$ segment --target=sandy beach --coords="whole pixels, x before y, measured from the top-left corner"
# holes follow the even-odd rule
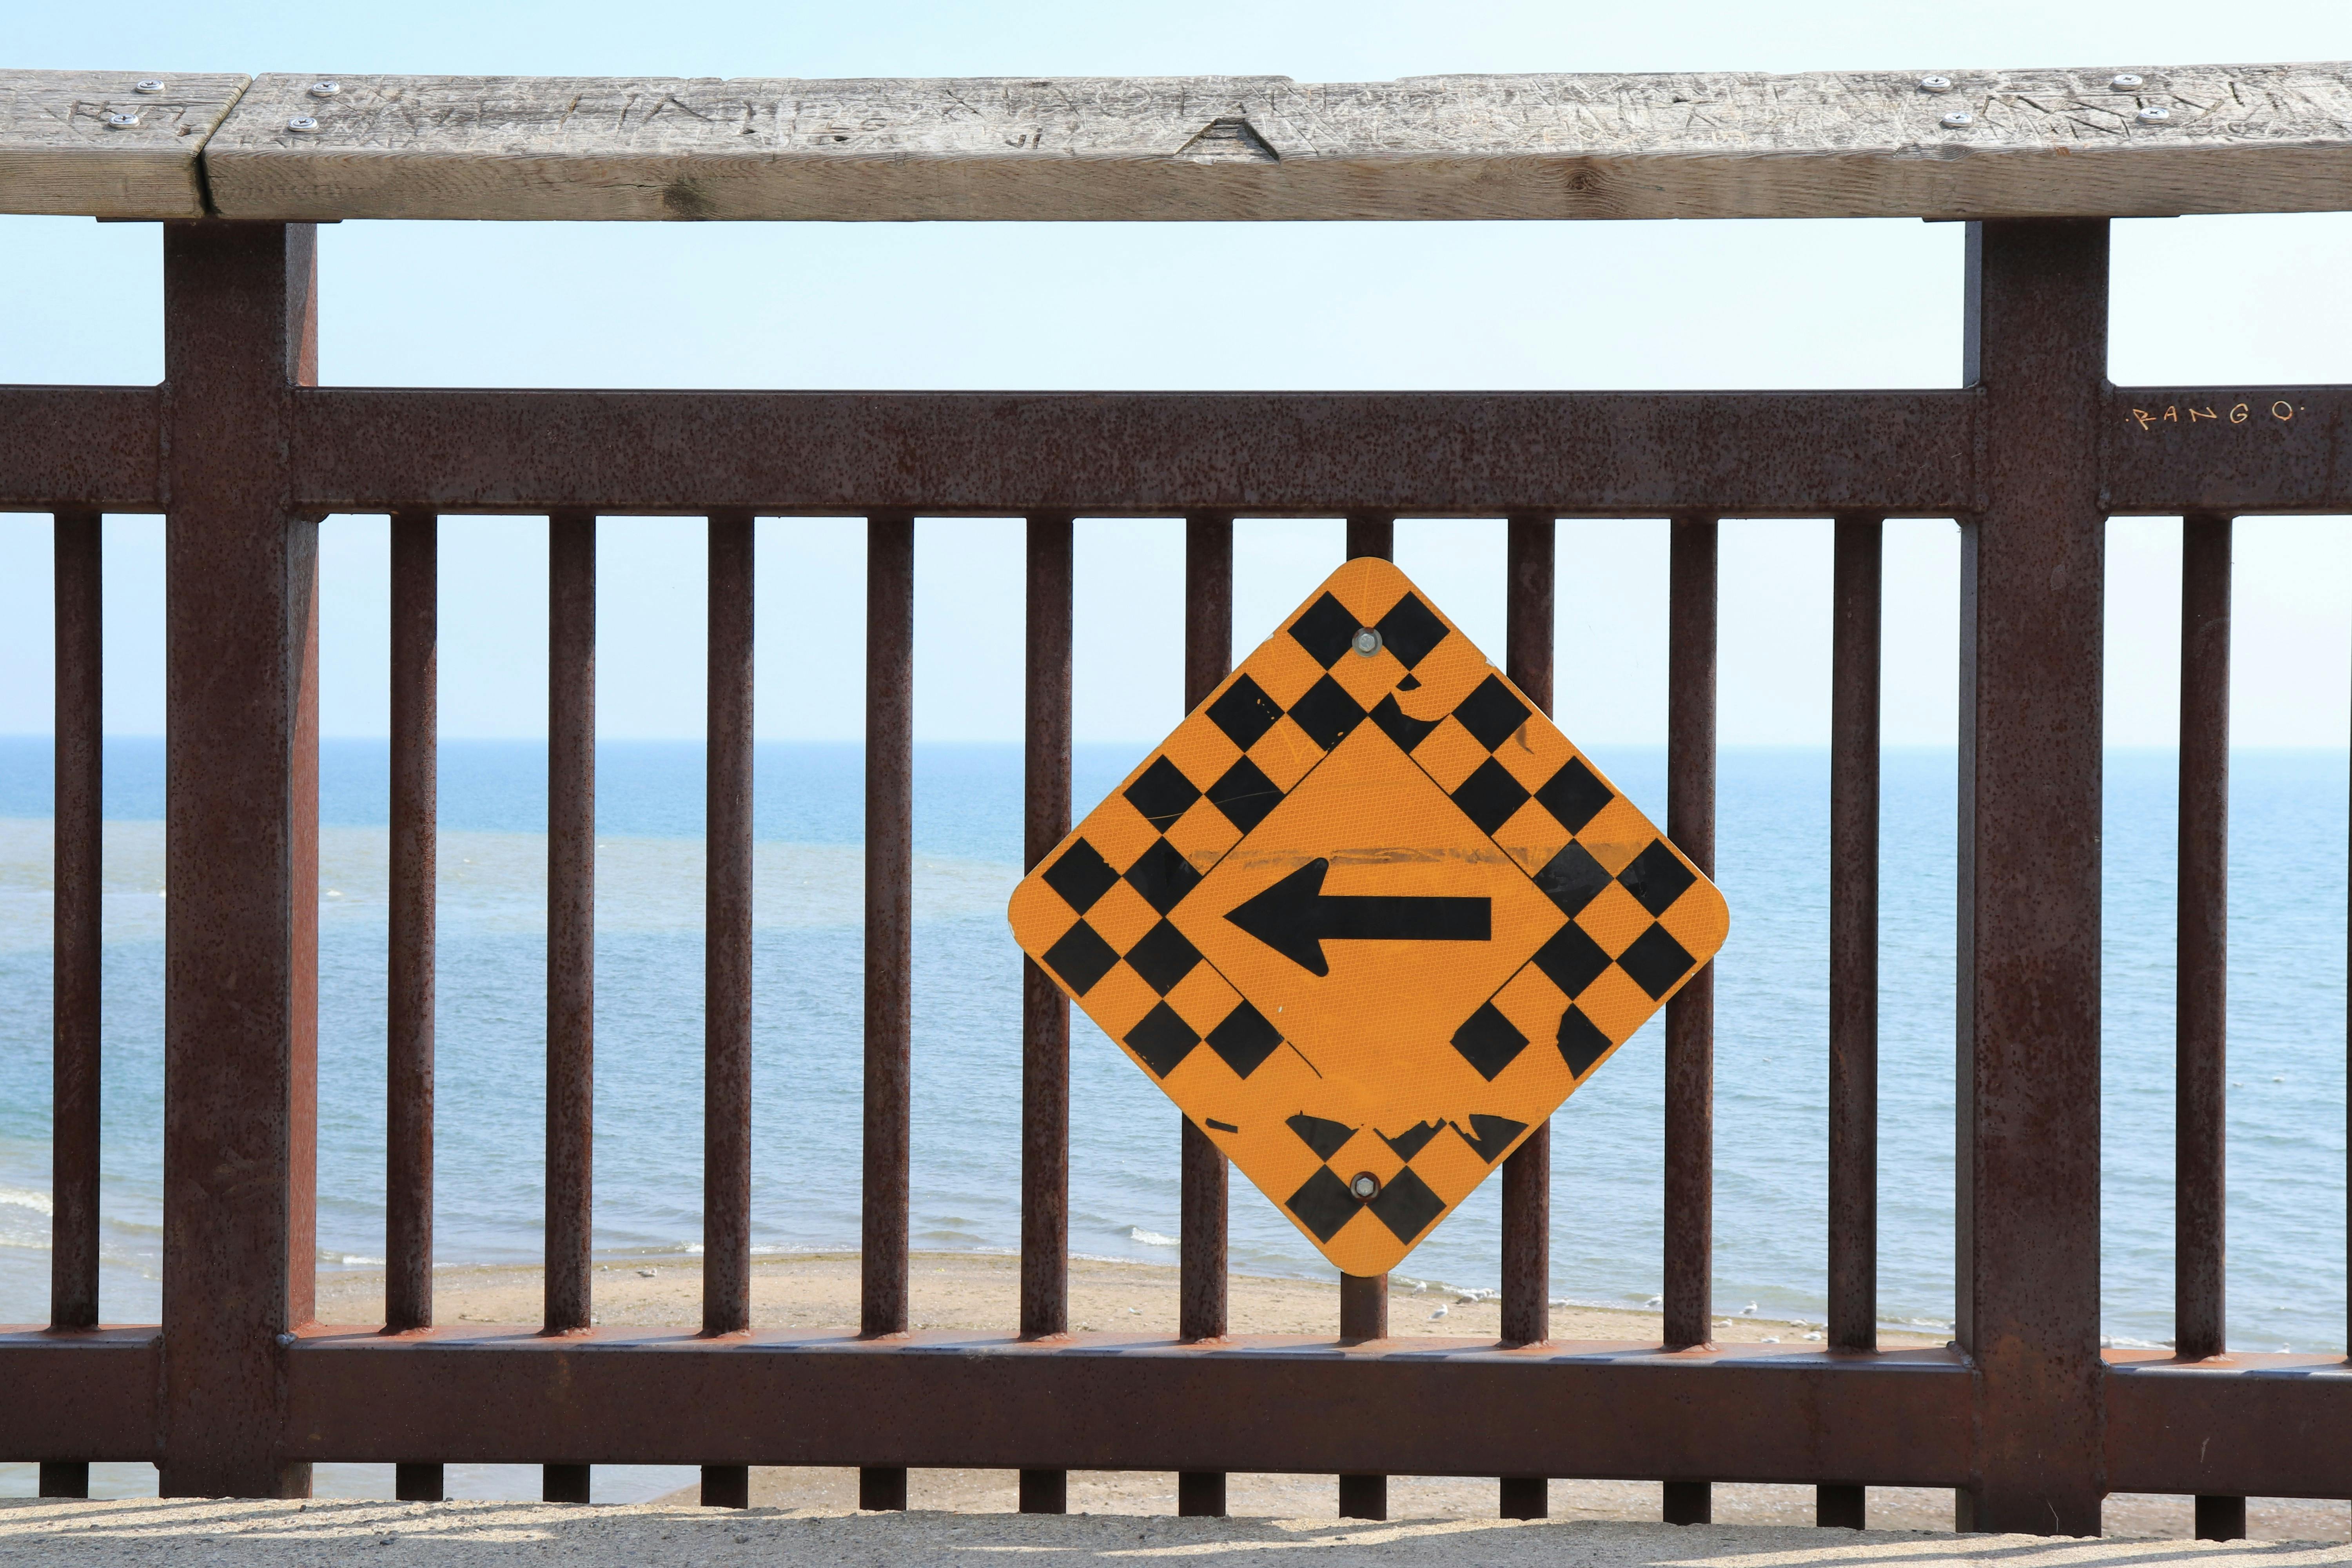
[[[1007,1329],[1018,1320],[1018,1259],[1003,1254],[917,1253],[910,1263],[911,1322],[917,1329]],[[858,1258],[852,1252],[761,1258],[752,1268],[752,1316],[755,1328],[816,1329],[855,1326],[858,1315]],[[1123,1328],[1173,1334],[1177,1321],[1177,1270],[1172,1267],[1074,1258],[1069,1276],[1071,1325],[1078,1330]],[[698,1260],[682,1258],[604,1263],[593,1278],[596,1319],[607,1326],[697,1325],[702,1283]],[[1336,1336],[1337,1281],[1234,1276],[1229,1281],[1229,1322],[1233,1331]],[[436,1322],[526,1325],[541,1319],[542,1285],[536,1267],[462,1267],[436,1271]],[[1471,1292],[1398,1284],[1391,1300],[1391,1335],[1498,1336],[1498,1304]],[[1228,1481],[1228,1510],[1237,1518],[1336,1519],[1336,1485],[1328,1476],[1234,1475]],[[1071,1512],[1160,1517],[1175,1513],[1175,1477],[1153,1472],[1076,1472],[1069,1479]],[[772,1468],[752,1472],[753,1505],[814,1516],[855,1512],[854,1470]],[[1391,1519],[1490,1520],[1497,1510],[1495,1483],[1475,1479],[1394,1477],[1389,1485]],[[909,1476],[912,1508],[955,1513],[1010,1513],[1017,1504],[1014,1475],[994,1470],[921,1470]],[[1660,1492],[1655,1483],[1558,1479],[1549,1484],[1553,1519],[1641,1522],[1659,1518]],[[2346,1541],[2352,1533],[2352,1511],[2343,1503],[2254,1499],[2248,1512],[2254,1539]],[[1715,1517],[1723,1523],[1809,1526],[1813,1520],[1811,1487],[1718,1484]],[[1555,1338],[1656,1342],[1662,1331],[1656,1313],[1559,1305],[1550,1317]],[[1952,1493],[1933,1489],[1871,1489],[1870,1521],[1877,1528],[1948,1531],[1953,1524]],[[2105,1510],[2109,1534],[2186,1538],[2194,1526],[2189,1498],[2116,1495]],[[319,1276],[318,1310],[321,1322],[365,1323],[382,1319],[382,1274],[338,1271]],[[1801,1342],[1815,1328],[1732,1313],[1715,1320],[1717,1342]],[[1938,1342],[1927,1336],[1883,1332],[1888,1347]],[[694,1500],[690,1488],[661,1500],[677,1505]]]
[[[1010,1329],[1018,1320],[1018,1260],[1008,1255],[919,1252],[910,1262],[911,1326],[918,1329]],[[751,1312],[755,1328],[794,1329],[854,1327],[858,1320],[859,1262],[856,1253],[798,1254],[754,1260]],[[1173,1334],[1178,1325],[1177,1270],[1173,1267],[1080,1258],[1069,1264],[1070,1320],[1074,1330],[1130,1330]],[[700,1322],[700,1268],[692,1257],[600,1264],[593,1283],[596,1318],[609,1325],[692,1325]],[[1234,1276],[1229,1284],[1229,1325],[1233,1332],[1337,1335],[1337,1281]],[[438,1323],[533,1323],[541,1317],[541,1282],[536,1267],[469,1267],[436,1271],[436,1311]],[[1397,1283],[1391,1300],[1391,1335],[1497,1336],[1499,1304],[1480,1293]],[[1662,1331],[1657,1313],[1557,1305],[1550,1320],[1554,1338],[1655,1342]],[[318,1279],[318,1314],[326,1322],[374,1322],[382,1319],[382,1274],[366,1271],[322,1273]],[[1801,1342],[1816,1328],[1734,1314],[1718,1317],[1716,1338],[1723,1342]],[[1881,1342],[1890,1346],[1938,1343],[1929,1337],[1887,1333]]]

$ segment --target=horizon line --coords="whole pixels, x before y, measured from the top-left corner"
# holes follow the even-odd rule
[[[2352,752],[2352,739],[2336,743],[2231,742],[2230,752],[2284,752],[2342,755]],[[1718,741],[1717,752],[1827,752],[1832,742],[1823,739],[1799,741]],[[1024,744],[1020,738],[945,738],[915,736],[917,746],[1017,750]],[[436,738],[437,744],[545,746],[546,735],[442,735]],[[754,737],[754,746],[795,746],[864,749],[863,738],[821,737]],[[598,735],[594,744],[708,747],[704,737]],[[1658,739],[1605,739],[1576,745],[1585,753],[1609,749],[1663,750],[1667,741]],[[1074,748],[1151,749],[1164,742],[1162,739],[1084,739],[1072,742]],[[1950,742],[1891,742],[1881,743],[1881,752],[1957,752],[1958,740]],[[2178,752],[2178,742],[2105,742],[2102,752]],[[320,743],[389,744],[390,736],[382,734],[321,735]],[[146,731],[102,732],[100,742],[164,742],[164,734]],[[0,732],[0,744],[35,742],[55,743],[54,731]]]

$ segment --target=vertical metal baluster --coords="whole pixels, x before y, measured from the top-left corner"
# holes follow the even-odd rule
[[[385,1331],[394,1333],[428,1328],[433,1324],[433,1215],[435,1112],[437,757],[437,516],[427,510],[396,510],[391,518],[390,778],[387,979],[387,1144]],[[396,1499],[436,1502],[445,1496],[444,1466],[430,1460],[399,1462],[394,1469]]]
[[[1224,1154],[1190,1118],[1180,1116],[1181,1204],[1180,1252],[1180,1338],[1192,1342],[1223,1339],[1228,1331],[1227,1231],[1229,1172]],[[1233,517],[1226,513],[1200,513],[1186,519],[1184,706],[1189,714],[1232,672]],[[1226,1479],[1223,1471],[1186,1471],[1178,1475],[1178,1510],[1180,1516],[1221,1517],[1226,1513]]]
[[[1549,1339],[1549,1264],[1550,1129],[1549,1121],[1534,1129],[1503,1165],[1501,1339],[1507,1345],[1537,1344]],[[1557,526],[1549,516],[1515,516],[1507,522],[1507,673],[1527,698],[1547,714],[1553,712],[1554,637]],[[1548,1517],[1548,1478],[1539,1475],[1500,1478],[1499,1516],[1512,1520]]]
[[[1023,1020],[1021,1334],[1024,1341],[1063,1335],[1068,1331],[1067,1303],[1069,1089],[1069,1014],[1066,997],[1034,960],[1023,958]],[[1070,831],[1070,801],[1073,585],[1073,521],[1068,514],[1037,514],[1027,519],[1026,631],[1024,718],[1024,870],[1034,870]],[[1066,1510],[1066,1471],[1024,1468],[1018,1476],[1018,1505],[1021,1512],[1060,1514]]]
[[[292,803],[289,849],[291,948],[294,955],[289,993],[294,1027],[288,1055],[289,1111],[287,1119],[287,1319],[291,1329],[314,1323],[317,1263],[318,932],[320,897],[319,822],[320,702],[318,524],[308,527],[309,562],[303,569],[299,666],[304,672],[296,697],[289,795]],[[307,1496],[312,1480],[310,1462],[299,1464],[299,1489]],[[301,383],[315,384],[315,355]]]
[[[2105,1375],[2099,1352],[2101,889],[2105,520],[2101,508],[2100,437],[2111,405],[2105,377],[2108,237],[2105,219],[1972,222],[1969,229],[1967,380],[1980,386],[1979,471],[1984,510],[1963,526],[1958,1002],[1958,1338],[1975,1369],[1977,1447],[1970,1483],[1958,1493],[1958,1525],[1962,1530],[2097,1536],[2105,1489]]]
[[[2225,515],[2192,514],[2183,519],[2180,719],[2178,831],[2176,1166],[2176,1356],[2190,1362],[2220,1355],[2226,1351],[2226,1005],[2230,675],[2232,520]],[[2239,1540],[2246,1536],[2244,1497],[2201,1494],[2195,1499],[2195,1532],[2200,1540]]]
[[[902,513],[869,519],[867,549],[864,1154],[861,1332],[869,1338],[907,1331],[910,1089],[911,837],[911,758],[914,519]],[[865,1467],[860,1471],[860,1509],[903,1511],[907,1505],[907,1470],[898,1467]]]
[[[308,1495],[310,1464],[285,1458],[288,1336],[315,1315],[317,807],[317,523],[295,510],[290,466],[294,387],[316,382],[315,230],[310,225],[177,223],[164,225],[167,747],[161,1489],[163,1496],[281,1497]]]
[[[1713,969],[1711,964],[1691,978],[1666,1005],[1665,1050],[1664,1330],[1667,1350],[1707,1344],[1711,1324]],[[1715,813],[1717,584],[1717,524],[1712,518],[1685,517],[1671,522],[1668,729],[1668,836],[1702,873],[1715,875]],[[1671,1479],[1663,1485],[1663,1518],[1671,1524],[1705,1523],[1711,1519],[1711,1481]]]
[[[61,511],[54,518],[55,710],[53,910],[53,1178],[51,1327],[59,1330],[92,1328],[99,1321],[102,853],[102,524],[97,511]],[[88,1461],[40,1461],[38,1492],[44,1498],[86,1498],[89,1481]]]
[[[1375,1342],[1389,1337],[1389,1274],[1370,1276],[1340,1275],[1340,1344],[1347,1345]],[[1338,1515],[1342,1519],[1385,1520],[1387,1516],[1387,1477],[1383,1474],[1343,1474],[1339,1477]]]
[[[754,517],[746,510],[716,512],[709,519],[707,652],[704,1176],[702,1333],[708,1338],[741,1333],[750,1328],[752,1027]],[[740,1464],[702,1466],[699,1500],[705,1507],[750,1507],[749,1467]]]
[[[1833,1349],[1870,1351],[1876,1349],[1877,1026],[1883,520],[1857,514],[1835,519],[1832,614],[1829,1079],[1828,1344]],[[1868,1494],[1862,1484],[1823,1482],[1817,1487],[1816,1525],[1864,1529]]]
[[[1388,1331],[1388,1274],[1362,1277],[1342,1274],[1340,1281],[1340,1342],[1349,1344],[1385,1339]],[[1340,1518],[1386,1519],[1386,1475],[1355,1474],[1339,1477],[1339,1514]],[[1393,560],[1393,519],[1386,516],[1352,514],[1346,519],[1346,549],[1349,559],[1365,556]]]
[[[548,816],[544,1331],[551,1335],[585,1331],[592,1326],[594,768],[595,518],[569,510],[550,517]],[[584,1463],[559,1462],[543,1465],[542,1495],[546,1501],[584,1503],[591,1501],[591,1468]]]

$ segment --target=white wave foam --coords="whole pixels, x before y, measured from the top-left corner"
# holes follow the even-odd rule
[[[1129,1235],[1129,1239],[1145,1246],[1172,1247],[1181,1245],[1179,1239],[1137,1226],[1131,1226]]]
[[[53,1207],[49,1193],[33,1189],[0,1184],[0,1248],[44,1253],[52,1251],[52,1226]]]

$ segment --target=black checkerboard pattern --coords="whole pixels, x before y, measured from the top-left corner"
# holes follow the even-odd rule
[[[1069,905],[1075,918],[1067,930],[1043,955],[1043,963],[1077,996],[1083,997],[1123,962],[1161,999],[1125,1035],[1126,1043],[1156,1076],[1163,1079],[1204,1042],[1241,1078],[1247,1079],[1283,1042],[1278,1031],[1248,1001],[1239,1001],[1220,1018],[1188,1017],[1167,998],[1205,959],[1164,915],[1200,880],[1200,874],[1160,835],[1122,871],[1113,868],[1084,837],[1075,840],[1044,872],[1044,880]],[[1163,916],[1122,952],[1087,921],[1086,914],[1121,879]]]
[[[1450,1121],[1425,1122],[1394,1136],[1374,1130],[1376,1137],[1406,1163],[1368,1199],[1358,1197],[1351,1185],[1353,1174],[1331,1164],[1360,1130],[1346,1124],[1304,1115],[1290,1117],[1288,1126],[1322,1162],[1284,1205],[1319,1240],[1328,1244],[1358,1213],[1369,1210],[1402,1244],[1412,1245],[1444,1210],[1446,1204],[1412,1167],[1412,1161],[1443,1133],[1456,1135],[1489,1164],[1496,1162],[1528,1125],[1504,1117],[1473,1114],[1468,1131]]]
[[[1214,779],[1194,779],[1163,752],[1124,791],[1128,801],[1158,834],[1125,868],[1114,867],[1082,836],[1043,871],[1044,879],[1071,909],[1074,922],[1043,956],[1046,966],[1081,998],[1123,961],[1164,998],[1203,958],[1165,919],[1122,953],[1084,917],[1122,879],[1164,917],[1203,877],[1165,836],[1203,797],[1244,836],[1262,823],[1287,795],[1246,753],[1286,712],[1327,754],[1368,718],[1402,720],[1391,697],[1370,713],[1327,673],[1286,710],[1244,672],[1207,705],[1203,715],[1244,753]],[[1245,1001],[1223,1020],[1187,1019],[1163,999],[1124,1040],[1162,1079],[1203,1042],[1245,1079],[1282,1043],[1278,1031]],[[1407,592],[1377,624],[1384,647],[1411,670],[1453,634],[1418,597]],[[1360,623],[1328,593],[1297,617],[1288,633],[1326,670],[1350,651]]]
[[[1664,998],[1698,962],[1658,921],[1697,878],[1663,839],[1655,838],[1614,877],[1572,836],[1533,879],[1564,916],[1564,922],[1530,962],[1560,993],[1564,1005],[1555,1042],[1570,1069],[1580,1079],[1612,1046],[1602,1030],[1575,1005],[1576,999],[1614,966],[1654,1000]],[[1455,710],[1455,718],[1491,753],[1455,788],[1451,797],[1482,830],[1492,836],[1532,800],[1570,836],[1581,832],[1614,796],[1580,759],[1573,756],[1532,793],[1490,755],[1526,718],[1528,710],[1508,689],[1491,678]],[[1531,1041],[1488,1000],[1465,1019],[1453,1038],[1457,1052],[1491,1082]],[[1574,920],[1613,879],[1652,917],[1646,929],[1613,960]]]
[[[1532,800],[1571,837],[1535,879],[1567,921],[1533,961],[1560,991],[1566,1003],[1555,1044],[1580,1079],[1611,1046],[1603,1033],[1574,1003],[1613,963],[1654,999],[1661,998],[1686,975],[1697,961],[1656,921],[1696,879],[1662,840],[1654,840],[1614,878],[1653,917],[1649,928],[1613,960],[1572,920],[1613,879],[1572,836],[1581,832],[1615,796],[1612,789],[1574,755],[1532,792],[1493,755],[1531,717],[1531,709],[1501,679],[1490,674],[1454,708],[1451,717],[1489,754],[1449,795],[1480,831],[1494,836]],[[1389,695],[1368,712],[1327,676],[1291,710],[1312,710],[1300,725],[1328,750],[1367,717],[1411,756],[1440,729],[1444,721],[1412,719]],[[1453,1038],[1455,1047],[1489,1082],[1515,1059],[1530,1040],[1488,1000],[1467,1018]],[[1442,643],[1446,628],[1409,592],[1377,625],[1384,646],[1411,669]],[[1348,611],[1328,594],[1298,619],[1290,634],[1328,668],[1350,647],[1357,629]]]

